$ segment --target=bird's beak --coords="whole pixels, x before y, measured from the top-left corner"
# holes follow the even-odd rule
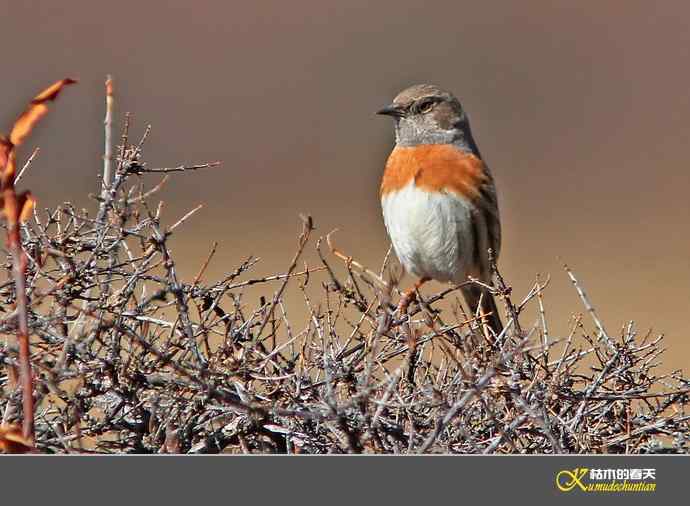
[[[382,115],[386,115],[396,117],[400,117],[404,116],[404,111],[402,107],[396,104],[391,104],[379,110],[376,114]]]

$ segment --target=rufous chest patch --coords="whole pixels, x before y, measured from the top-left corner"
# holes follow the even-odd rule
[[[428,144],[409,147],[396,146],[388,158],[384,172],[380,190],[381,197],[403,188],[413,180],[416,187],[422,190],[432,192],[447,191],[452,192],[470,199],[474,199],[479,196],[481,186],[488,178],[483,161],[475,155],[463,151],[450,144]]]

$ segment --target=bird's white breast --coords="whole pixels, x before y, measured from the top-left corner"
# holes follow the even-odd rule
[[[398,258],[406,271],[419,277],[427,277],[440,281],[450,281],[458,283],[466,280],[467,274],[471,272],[474,240],[474,233],[472,223],[472,204],[462,196],[449,192],[428,192],[415,187],[413,180],[400,190],[389,192],[381,198],[385,225]]]

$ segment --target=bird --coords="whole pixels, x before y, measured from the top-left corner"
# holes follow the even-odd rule
[[[396,143],[386,162],[380,186],[380,196],[384,222],[394,250],[404,270],[417,278],[416,284],[401,297],[399,311],[404,313],[421,286],[431,280],[461,285],[461,290],[472,314],[481,314],[496,336],[501,334],[503,327],[491,289],[492,270],[489,257],[489,248],[497,261],[501,244],[501,229],[497,194],[493,176],[482,157],[472,134],[468,117],[460,102],[452,93],[433,84],[416,84],[401,91],[390,104],[379,110],[377,114],[393,117]],[[481,283],[465,283],[470,275]]]

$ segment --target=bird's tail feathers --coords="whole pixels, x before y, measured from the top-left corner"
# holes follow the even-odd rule
[[[463,289],[464,296],[473,315],[477,313],[477,309],[481,303],[480,315],[485,317],[487,323],[497,337],[503,330],[503,326],[494,297],[489,291],[476,286],[468,286]]]

